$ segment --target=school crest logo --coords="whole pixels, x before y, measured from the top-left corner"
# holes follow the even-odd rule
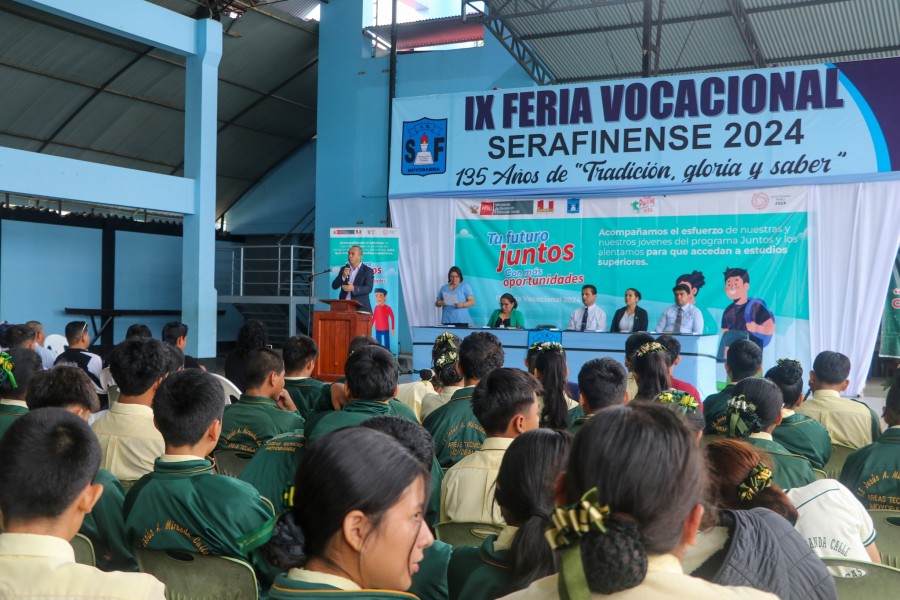
[[[446,172],[447,139],[447,119],[437,119],[423,118],[415,121],[403,122],[403,152],[401,160],[401,174],[425,176],[436,174],[442,174]]]
[[[567,214],[576,214],[580,213],[580,199],[572,198],[567,200]]]

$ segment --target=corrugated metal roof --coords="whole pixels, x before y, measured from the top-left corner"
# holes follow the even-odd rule
[[[763,67],[775,64],[806,64],[838,60],[843,61],[900,55],[900,0],[652,0],[650,46],[655,44],[658,26],[661,34],[659,74],[700,72],[754,67],[754,58],[744,41],[738,18],[732,9],[733,4],[743,10],[751,34],[757,41]],[[537,55],[559,82],[642,77],[643,1],[636,0],[487,0],[489,18],[503,22]],[[660,26],[659,11],[661,1],[664,7]]]
[[[397,23],[398,50],[408,50],[431,46],[479,41],[483,40],[484,35],[483,20],[481,15],[470,15],[464,22],[459,16],[430,19],[405,23]],[[391,34],[391,24],[364,27],[365,32],[381,41],[385,45],[389,45]]]
[[[0,125],[0,145],[102,163],[174,175],[182,175],[185,83],[183,57],[71,22],[8,0],[0,0]],[[239,20],[224,19],[223,55],[219,71],[219,114],[217,216],[224,212],[276,164],[315,135],[317,86],[318,24],[259,3],[261,8],[249,8]],[[185,15],[197,16],[202,7],[194,0],[150,0],[157,4]],[[298,11],[302,2],[291,2]]]

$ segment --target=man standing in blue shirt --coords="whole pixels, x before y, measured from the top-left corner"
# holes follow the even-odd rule
[[[675,303],[664,310],[655,329],[655,333],[694,334],[702,334],[704,323],[702,314],[697,307],[689,302],[691,290],[687,284],[677,284],[673,289]]]

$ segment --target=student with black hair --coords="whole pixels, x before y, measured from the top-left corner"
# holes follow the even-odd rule
[[[565,468],[573,438],[567,432],[544,429],[538,429],[524,433],[513,441],[504,455],[497,477],[494,497],[507,524],[499,534],[488,536],[480,547],[462,547],[454,550],[448,573],[451,600],[491,600],[505,594],[528,587],[533,581],[557,572],[556,554],[547,543],[544,534],[555,506],[554,485],[556,478]]]
[[[656,341],[664,346],[668,353],[668,363],[670,378],[670,384],[672,389],[679,390],[689,394],[693,397],[699,400],[701,397],[699,391],[691,384],[685,381],[678,379],[674,376],[674,369],[680,362],[681,343],[675,336],[665,334],[658,337]],[[699,409],[702,415],[702,402]]]
[[[498,368],[487,374],[474,389],[472,400],[472,411],[486,432],[486,438],[478,451],[464,457],[446,472],[441,490],[441,521],[505,524],[498,507],[494,502],[492,490],[504,455],[514,439],[525,432],[539,427],[539,416],[537,396],[541,384],[533,377],[518,369]]]
[[[153,471],[140,479],[127,493],[124,508],[126,538],[133,547],[154,550],[174,550],[240,558],[252,562],[262,583],[271,580],[271,568],[259,553],[243,551],[237,539],[259,528],[273,515],[270,508],[250,484],[214,472],[215,462],[207,458],[219,439],[225,405],[224,391],[214,376],[200,370],[192,369],[172,374],[159,386],[153,404],[154,420],[165,441],[165,451],[155,462]]]
[[[729,383],[722,391],[707,397],[703,402],[703,411],[706,422],[705,435],[723,435],[727,433],[728,427],[724,416],[729,399],[734,395],[734,388],[742,380],[758,376],[762,367],[762,350],[758,345],[748,340],[738,340],[729,347],[726,357],[725,370],[728,375]]]
[[[127,328],[125,336],[126,340],[134,338],[145,339],[149,339],[153,337],[150,329],[146,324],[140,323],[134,323]]]
[[[26,324],[17,324],[8,326],[5,333],[5,344],[10,349],[14,349],[23,348],[37,352],[36,347],[36,336],[34,330]]]
[[[604,357],[590,360],[584,364],[578,374],[579,394],[579,402],[586,415],[575,421],[569,429],[570,434],[574,435],[598,412],[606,407],[624,404],[629,400],[626,388],[627,374],[620,362],[608,357]]]
[[[669,366],[669,353],[663,345],[654,340],[639,347],[631,359],[631,366],[637,385],[637,392],[632,401],[652,402],[661,392],[671,389]]]
[[[584,411],[576,401],[569,397],[568,379],[568,369],[564,348],[557,342],[539,342],[531,345],[528,349],[525,362],[528,372],[542,384],[539,394],[539,410],[541,417],[541,427],[564,430],[571,426],[578,419],[584,417]]]
[[[850,448],[861,448],[879,439],[881,432],[881,422],[877,414],[864,403],[848,398],[842,398],[839,394],[848,388],[851,364],[848,357],[838,352],[824,351],[816,356],[809,377],[809,387],[814,395],[798,408],[797,412],[814,419],[823,425],[829,432],[832,443]]]
[[[701,312],[694,304],[690,303],[689,299],[691,287],[683,283],[672,287],[675,303],[664,310],[655,328],[656,333],[692,334],[698,335],[703,333],[704,325],[704,318]]]
[[[100,376],[104,365],[100,356],[87,351],[91,341],[87,321],[74,321],[68,323],[65,328],[65,335],[68,346],[63,352],[56,357],[54,365],[62,364],[79,367],[87,373],[91,378],[98,390],[103,390],[100,380]]]
[[[153,421],[153,412],[151,407],[156,390],[168,372],[170,354],[160,340],[133,338],[118,344],[109,356],[110,371],[120,390],[120,397],[111,407],[105,417],[94,422],[92,428],[100,441],[103,454],[101,467],[108,470],[120,480],[135,480],[152,471],[154,462],[164,451],[163,439]]]
[[[14,424],[0,443],[0,512],[3,516],[0,538],[0,589],[9,590],[11,597],[54,598],[104,598],[112,600],[165,599],[165,586],[151,575],[135,573],[105,573],[93,567],[76,563],[73,550],[69,542],[81,528],[83,519],[90,513],[104,493],[104,485],[95,482],[101,455],[99,444],[84,421],[67,411],[57,408],[46,408],[26,414]]]
[[[734,387],[734,396],[730,399],[724,416],[728,428],[727,437],[737,439],[742,439],[771,456],[773,463],[773,481],[783,489],[807,485],[816,479],[808,460],[802,456],[790,452],[773,439],[772,432],[782,419],[781,411],[783,403],[780,389],[771,381],[765,378],[751,377],[741,381]]]
[[[92,543],[98,568],[107,571],[136,571],[137,567],[131,547],[125,542],[123,510],[125,491],[120,482],[107,470],[99,469],[93,483],[103,485],[103,493],[92,511],[86,515],[80,530]],[[85,372],[75,367],[61,365],[50,370],[37,373],[28,386],[25,398],[29,411],[51,408],[61,408],[70,412],[87,422],[91,415],[99,409],[100,403],[92,382]]]
[[[185,348],[188,335],[188,325],[177,321],[172,321],[164,324],[161,334],[161,338],[163,342],[174,345],[183,353]],[[184,368],[206,369],[194,357],[184,354]]]
[[[633,374],[632,362],[637,349],[643,345],[654,341],[654,337],[648,333],[642,332],[632,334],[626,338],[624,346],[624,364],[628,372],[628,377],[626,383],[626,388],[629,399],[634,399],[637,394],[637,384]]]
[[[242,393],[237,402],[226,406],[222,426],[221,437],[215,450],[237,450],[253,454],[268,440],[281,433],[303,429],[304,422],[285,387],[285,365],[278,353],[270,349],[263,349],[250,352],[246,357],[245,368],[246,392]]]
[[[436,409],[448,403],[454,394],[461,389],[462,375],[458,367],[459,361],[459,349],[461,342],[459,337],[449,332],[443,332],[436,338],[432,348],[432,370],[434,374],[432,382],[435,391],[422,397],[421,404],[421,420],[423,420]]]
[[[435,452],[442,467],[448,468],[479,449],[485,438],[485,432],[472,410],[472,397],[476,385],[494,369],[502,367],[505,355],[499,339],[490,332],[474,332],[462,340],[459,349],[459,369],[463,377],[464,387],[456,392],[447,404],[435,410],[424,419],[423,426],[428,430],[435,442]]]
[[[850,489],[867,509],[900,510],[900,479],[893,476],[900,471],[900,374],[896,374],[887,395],[883,415],[888,427],[875,442],[853,452],[847,458],[840,475],[840,481]],[[884,473],[889,473],[891,477],[884,477]]]
[[[167,354],[167,376],[171,374],[184,369],[185,367],[185,355],[177,346],[167,343],[163,343]]]
[[[224,368],[225,377],[243,392],[247,391],[246,372],[245,362],[251,352],[271,347],[269,344],[267,330],[265,324],[255,319],[247,319],[239,330],[235,347],[226,357]]]
[[[354,352],[345,362],[346,392],[350,401],[340,410],[325,413],[310,421],[307,425],[305,433],[310,444],[329,432],[348,426],[360,424],[370,418],[381,415],[388,415],[402,417],[419,424],[414,412],[406,406],[394,399],[398,385],[399,373],[399,366],[393,354],[379,345],[368,345]]]
[[[424,518],[430,485],[428,469],[404,446],[386,434],[360,427],[350,427],[325,435],[305,452],[295,479],[295,489],[299,490],[289,517],[284,517],[275,533],[286,538],[297,552],[277,565],[290,570],[277,578],[269,593],[270,600],[281,600],[339,594],[346,599],[409,599],[410,595],[401,591],[409,589],[425,550],[434,540]]]
[[[773,439],[789,451],[807,458],[813,468],[822,469],[832,455],[832,445],[829,433],[821,424],[808,416],[795,412],[804,402],[802,365],[797,361],[790,359],[778,359],[777,364],[766,372],[765,377],[775,383],[781,391],[784,404],[782,411],[782,421],[772,432]]]
[[[516,600],[547,599],[572,596],[617,599],[650,599],[680,597],[696,600],[771,599],[776,597],[750,588],[720,586],[684,574],[679,557],[694,543],[704,511],[705,469],[700,451],[689,432],[675,413],[657,404],[633,403],[603,409],[602,418],[591,419],[575,438],[566,470],[556,485],[557,507],[551,517],[552,524],[547,533],[551,546],[559,552],[559,574],[537,580],[526,589],[507,597]],[[580,521],[586,524],[583,529],[575,524]]]
[[[282,355],[285,366],[285,387],[303,419],[308,419],[314,413],[316,404],[320,399],[324,382],[311,377],[319,352],[317,344],[311,337],[304,335],[297,335],[289,338],[285,342],[282,349]]]
[[[25,400],[27,387],[30,381],[34,376],[42,371],[42,363],[39,355],[31,349],[18,348],[4,352],[0,352],[0,438],[2,438],[7,429],[20,417],[28,412]]]

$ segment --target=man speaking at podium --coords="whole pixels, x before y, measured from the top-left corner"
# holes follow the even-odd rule
[[[339,299],[354,300],[362,304],[361,311],[372,312],[369,296],[374,284],[374,271],[368,266],[362,263],[363,250],[358,246],[352,246],[348,252],[348,263],[342,267],[332,283],[332,289],[340,289]]]

